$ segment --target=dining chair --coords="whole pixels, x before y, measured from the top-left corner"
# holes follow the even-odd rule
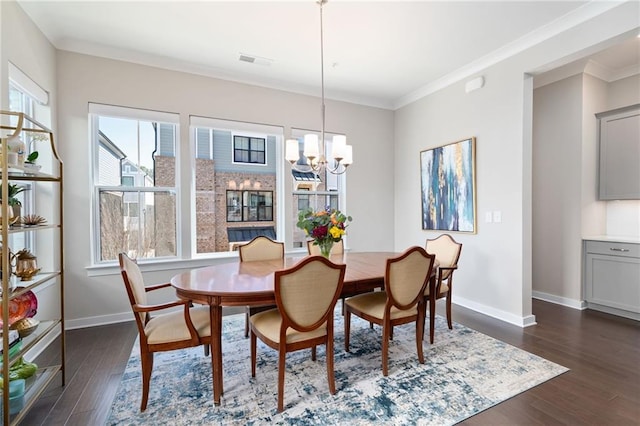
[[[435,300],[446,297],[446,313],[448,328],[452,330],[451,303],[453,276],[453,272],[457,269],[462,247],[462,243],[457,243],[450,234],[443,234],[434,239],[427,239],[425,248],[428,253],[434,254],[439,264],[436,279],[435,296]],[[430,298],[429,286],[426,288],[425,293],[426,302],[429,302]],[[434,329],[430,326],[430,343],[434,342]],[[431,307],[435,309],[435,302]],[[425,304],[425,310],[427,305]]]
[[[318,245],[314,245],[314,241],[310,239],[307,243],[308,255],[320,255],[320,249]],[[341,239],[339,242],[335,242],[331,250],[331,254],[344,254],[344,240]]]
[[[412,322],[416,322],[416,344],[419,362],[424,363],[422,344],[424,331],[425,313],[424,305],[425,301],[424,292],[430,278],[435,256],[427,253],[422,247],[415,246],[408,249],[399,256],[387,259],[384,281],[384,291],[373,292],[354,296],[345,300],[346,305],[344,322],[345,332],[345,351],[350,352],[350,322],[352,313],[368,321],[382,326],[382,368],[384,377],[388,375],[388,353],[392,327]]]
[[[149,305],[147,299],[147,293],[172,286],[168,283],[149,286],[145,286],[141,272],[136,262],[124,253],[119,253],[119,261],[121,273],[138,329],[140,349],[143,387],[142,392],[141,411],[146,410],[148,399],[150,382],[153,366],[154,353],[211,344],[211,332],[209,307],[192,307],[190,300],[175,300],[161,304]],[[183,309],[162,313],[157,312],[179,307]]]
[[[242,245],[238,247],[239,252],[240,262],[280,259],[284,259],[284,243],[275,241],[265,236],[258,236],[246,244]],[[253,314],[262,310],[274,308],[273,304],[266,306],[253,307],[245,306],[245,330],[244,335],[246,339],[249,335],[249,317]]]
[[[308,256],[289,269],[279,270],[274,273],[274,288],[277,308],[252,315],[250,319],[251,341],[251,359],[252,377],[255,377],[256,367],[256,349],[257,337],[274,350],[278,350],[278,412],[283,411],[285,362],[286,353],[307,348],[312,348],[312,360],[316,361],[316,345],[326,345],[327,376],[330,393],[335,394],[333,330],[333,314],[335,305],[343,287],[346,264],[338,265],[321,256]]]

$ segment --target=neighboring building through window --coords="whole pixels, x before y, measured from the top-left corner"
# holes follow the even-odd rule
[[[253,137],[234,135],[233,139],[234,143],[233,150],[234,154],[234,163],[240,163],[265,164],[266,158],[265,152],[266,146],[266,138]]]
[[[96,237],[95,257],[97,262],[115,261],[119,252],[123,251],[136,258],[176,257],[178,253],[177,222],[178,201],[176,196],[178,187],[175,158],[178,115],[172,114],[94,104],[90,104],[95,162],[94,172]]]
[[[245,227],[262,235],[266,233],[275,235],[277,219],[277,205],[276,200],[280,184],[277,179],[276,160],[276,144],[282,140],[282,129],[276,127],[199,117],[192,117],[192,136],[194,141],[195,165],[195,219],[195,251],[199,254],[227,251],[238,246],[235,237],[253,235],[242,231]]]

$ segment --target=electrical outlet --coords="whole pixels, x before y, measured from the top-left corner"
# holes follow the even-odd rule
[[[498,223],[502,222],[501,221],[501,211],[494,211],[493,214],[493,222]]]
[[[492,223],[493,219],[492,218],[492,213],[490,212],[486,212],[485,215],[485,222],[488,223]]]

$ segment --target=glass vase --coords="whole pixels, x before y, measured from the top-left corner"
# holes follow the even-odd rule
[[[331,250],[334,243],[335,242],[331,239],[324,239],[326,240],[321,240],[317,241],[320,251],[320,253],[323,257],[328,258],[330,257]]]

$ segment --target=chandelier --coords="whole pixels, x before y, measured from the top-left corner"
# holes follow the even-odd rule
[[[299,151],[299,143],[297,139],[290,139],[286,141],[285,159],[289,162],[294,170],[301,172],[313,172],[319,175],[324,171],[334,174],[343,174],[349,165],[353,163],[352,154],[352,146],[346,144],[346,136],[342,135],[334,135],[331,148],[331,160],[327,158],[327,153],[325,137],[325,107],[324,84],[324,65],[323,42],[323,18],[322,11],[323,5],[329,0],[316,0],[320,10],[320,52],[321,74],[321,132],[319,140],[317,134],[308,134],[304,135],[304,145],[303,154],[306,160],[305,164],[298,164],[301,159]]]

